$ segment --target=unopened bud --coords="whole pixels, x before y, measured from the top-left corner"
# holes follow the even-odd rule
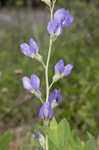
[[[40,0],[46,4],[50,7],[51,5],[51,1],[49,0]]]

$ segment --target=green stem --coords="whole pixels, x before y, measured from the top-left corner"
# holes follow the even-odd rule
[[[51,54],[52,44],[52,39],[50,37],[50,42],[48,55],[46,67],[45,71],[46,81],[46,103],[48,101],[49,93],[49,85],[48,74],[48,70],[50,58]]]
[[[47,59],[45,71],[46,85],[46,102],[48,102],[49,94],[50,89],[49,86],[49,82],[48,71],[51,54],[52,46],[53,42],[51,34],[50,36],[49,49]],[[55,1],[52,7],[50,7],[51,16],[50,19],[51,21],[53,18],[53,14]],[[48,136],[46,133],[46,145],[44,146],[46,146],[45,150],[48,150]]]
[[[54,83],[54,82],[53,80],[49,87],[49,91],[50,90]]]
[[[45,70],[46,84],[46,102],[48,102],[49,92],[49,85],[48,74],[48,70],[50,58],[51,54],[52,46],[53,41],[52,40],[52,36],[50,36],[49,50],[48,53],[47,61]],[[53,13],[54,7],[52,7],[51,9],[50,7],[51,15],[51,21],[53,18]]]
[[[48,135],[46,135],[46,150],[48,150]]]

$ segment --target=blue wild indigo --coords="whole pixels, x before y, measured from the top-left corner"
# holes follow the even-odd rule
[[[53,83],[64,77],[69,75],[71,72],[73,68],[73,65],[71,64],[66,64],[68,65],[64,66],[64,61],[62,59],[55,65],[54,69],[55,75],[54,73],[53,79]]]
[[[39,77],[33,74],[32,74],[30,79],[27,77],[26,76],[22,78],[22,80],[24,88],[31,92],[35,90],[36,91],[39,89],[40,85],[40,81]]]
[[[38,53],[39,49],[39,48],[36,42],[31,38],[29,40],[29,45],[26,43],[24,43],[20,44],[21,51],[24,55],[32,58],[33,59],[35,59],[42,63],[44,67],[45,67],[42,56]]]
[[[50,95],[48,100],[52,107],[53,108],[58,105],[62,103],[61,89],[57,90],[58,89],[54,89]]]
[[[72,23],[74,18],[73,17],[69,12],[69,10],[67,10],[63,8],[58,10],[54,13],[54,18],[50,21],[49,21],[47,29],[48,29],[49,34],[55,35],[58,36],[62,33],[63,29],[63,27],[67,27]]]
[[[49,102],[44,102],[41,107],[40,109],[39,116],[41,119],[48,120],[52,118],[53,118],[54,114],[53,110],[51,106],[51,103]]]
[[[63,76],[67,76],[71,73],[73,66],[72,64],[68,64],[65,66],[64,67],[64,62],[65,61],[61,60],[55,65],[54,72],[55,70],[55,74],[59,74]]]
[[[64,27],[66,27],[71,26],[69,25],[73,22],[74,18],[70,13],[69,10],[67,10],[63,8],[62,8],[58,10],[54,13],[54,19],[58,21],[57,22],[63,26]]]
[[[22,53],[26,56],[32,57],[38,53],[38,48],[39,50],[38,46],[35,41],[31,38],[30,37],[29,44],[29,45],[25,43],[22,43],[20,46]]]
[[[37,150],[40,150],[61,149],[61,148],[65,150],[68,149],[75,150],[79,149],[80,150],[84,150],[89,148],[94,146],[93,141],[93,137],[88,133],[90,137],[90,139],[85,146],[85,143],[81,144],[79,139],[77,139],[78,143],[76,147],[75,142],[77,140],[73,140],[72,135],[70,131],[70,129],[66,120],[62,120],[58,125],[55,119],[55,118],[50,122],[50,121],[54,116],[54,108],[63,102],[62,101],[61,89],[54,89],[50,94],[50,92],[52,85],[60,79],[69,75],[73,69],[73,65],[71,64],[64,65],[64,61],[62,59],[58,61],[54,68],[54,76],[53,76],[51,84],[49,82],[49,78],[48,74],[49,70],[48,71],[53,41],[55,41],[59,35],[61,35],[64,27],[69,27],[75,18],[70,14],[69,10],[62,8],[58,10],[54,13],[54,7],[56,0],[41,0],[44,2],[49,6],[51,14],[51,18],[48,24],[47,29],[50,36],[49,48],[48,55],[46,63],[45,64],[42,58],[42,57],[38,52],[39,48],[35,41],[31,38],[29,41],[29,45],[25,43],[21,44],[20,46],[22,53],[26,56],[37,59],[40,63],[41,62],[44,68],[45,73],[46,91],[46,101],[43,100],[45,99],[41,97],[41,92],[39,91],[40,85],[40,80],[38,76],[34,74],[32,74],[30,78],[29,78],[25,76],[22,78],[23,86],[27,90],[35,95],[41,101],[42,105],[40,109],[39,116],[39,118],[43,120],[43,123],[44,127],[42,128],[42,132],[44,132],[44,137],[40,130],[39,129],[35,135],[36,142],[37,141],[38,141],[40,146],[37,145]],[[96,150],[95,146],[92,150]],[[49,145],[52,143],[53,147]],[[67,130],[67,133],[63,133],[66,132]],[[74,133],[73,136],[74,138]]]
[[[38,76],[34,74],[32,74],[30,78],[29,78],[25,76],[22,78],[23,86],[26,89],[30,92],[34,94],[37,98],[39,98],[42,104],[39,114],[39,118],[43,120],[44,126],[46,126],[48,129],[50,118],[51,120],[54,116],[54,108],[63,102],[62,101],[61,89],[54,89],[50,94],[50,90],[53,84],[57,81],[65,76],[68,76],[71,72],[73,68],[73,66],[72,64],[68,64],[65,66],[64,67],[64,62],[62,59],[55,65],[54,69],[55,73],[53,77],[52,82],[53,83],[49,84],[49,80],[48,71],[51,54],[52,47],[53,41],[57,39],[58,36],[62,34],[64,26],[65,27],[69,27],[73,21],[74,19],[72,15],[70,14],[69,10],[62,8],[53,13],[56,0],[41,0],[44,2],[50,7],[51,14],[51,18],[48,24],[47,28],[48,32],[50,35],[50,39],[48,55],[46,63],[44,63],[42,56],[38,53],[39,49],[39,48],[35,41],[31,38],[30,37],[29,44],[23,43],[20,46],[21,50],[24,55],[29,57],[34,58],[40,62],[41,62],[44,68],[45,72],[46,90],[46,101],[42,100],[45,99],[41,97],[41,92],[39,91],[40,85],[40,80]],[[41,145],[42,148],[38,148],[38,150],[49,150],[48,145],[48,136],[46,132],[46,137],[45,137],[42,135],[40,130],[38,130],[38,131],[35,135],[36,139],[38,140]]]

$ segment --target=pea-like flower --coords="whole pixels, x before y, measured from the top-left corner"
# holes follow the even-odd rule
[[[55,74],[57,74],[57,73],[62,75],[63,76],[67,76],[71,73],[73,66],[72,64],[68,64],[65,66],[64,67],[64,62],[65,61],[61,60],[55,65],[54,71],[55,69]]]
[[[67,76],[71,73],[73,66],[72,64],[68,64],[65,66],[64,67],[64,62],[65,61],[61,60],[55,65],[54,72],[55,70],[55,76],[54,74],[53,81],[55,82],[61,78],[65,76]]]
[[[54,17],[60,25],[61,23],[63,27],[68,27],[73,21],[74,17],[70,14],[69,10],[67,10],[63,8],[62,8],[58,10],[57,10],[54,15]]]
[[[48,27],[47,27],[49,34],[56,35],[54,36],[59,36],[62,32],[63,31],[61,23],[60,25],[57,20],[54,19],[52,20],[48,23]]]
[[[58,90],[56,89],[55,88],[51,94],[50,93],[49,100],[48,99],[49,103],[51,103],[52,108],[53,108],[62,103],[61,89]]]
[[[22,80],[24,88],[31,92],[37,91],[39,89],[40,85],[40,79],[38,78],[39,77],[34,74],[33,75],[32,73],[31,78],[29,78],[25,76],[22,78]]]
[[[47,31],[48,29],[49,34],[53,35],[58,36],[62,33],[63,29],[63,27],[67,27],[72,23],[74,18],[73,17],[69,12],[70,11],[63,8],[62,8],[58,10],[54,13],[53,21],[52,19],[48,24]]]
[[[20,46],[22,53],[26,56],[32,57],[38,53],[38,48],[39,50],[38,46],[35,41],[31,38],[30,37],[29,44],[29,45],[25,43],[22,43]]]
[[[50,103],[48,102],[44,102],[42,106],[41,107],[39,114],[39,117],[42,119],[47,120],[51,119],[54,115],[54,113]]]

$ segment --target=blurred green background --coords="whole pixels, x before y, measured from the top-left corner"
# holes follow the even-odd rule
[[[0,66],[0,131],[5,133],[5,131],[13,128],[25,126],[27,127],[36,124],[36,121],[39,121],[38,114],[40,106],[39,101],[23,88],[21,79],[24,75],[29,76],[33,73],[38,75],[41,80],[41,87],[42,95],[45,96],[45,90],[44,71],[41,65],[37,61],[24,56],[21,52],[19,46],[21,43],[26,42],[28,43],[29,38],[31,37],[36,40],[39,46],[39,51],[43,56],[45,62],[46,58],[48,49],[49,36],[47,32],[47,25],[49,18],[49,9],[42,3],[38,0],[0,0]],[[63,34],[58,38],[53,47],[50,65],[49,69],[50,83],[54,72],[54,66],[58,61],[58,60],[64,58],[65,64],[70,63],[74,64],[74,68],[71,75],[61,80],[54,85],[53,88],[59,88],[61,87],[63,99],[63,102],[61,106],[55,110],[55,114],[58,120],[65,117],[69,121],[72,128],[77,130],[80,135],[85,135],[86,131],[89,131],[96,136],[99,134],[99,63],[98,65],[99,57],[99,1],[97,0],[91,1],[93,0],[57,0],[56,9],[63,7],[70,10],[74,17],[74,21],[72,25],[64,30]]]

